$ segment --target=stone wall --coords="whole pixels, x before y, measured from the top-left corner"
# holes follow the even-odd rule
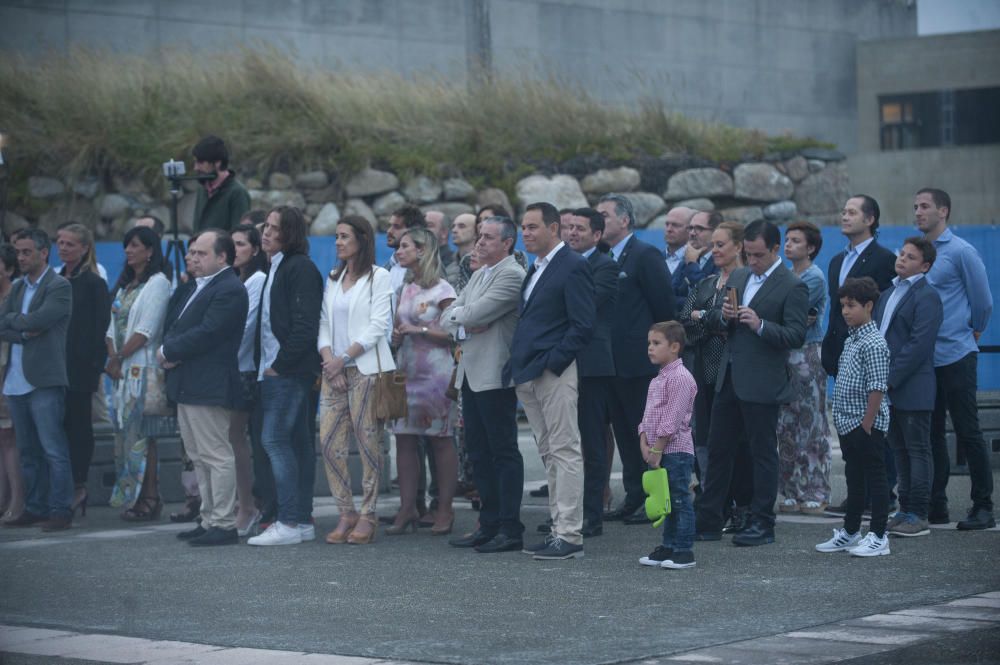
[[[804,218],[820,225],[837,224],[839,211],[849,195],[847,167],[841,152],[811,148],[794,154],[770,155],[767,159],[733,164],[714,164],[683,157],[667,157],[629,164],[566,163],[521,179],[510,192],[494,187],[477,187],[461,176],[441,179],[423,175],[407,178],[369,167],[342,181],[321,170],[298,173],[243,174],[241,178],[250,191],[254,208],[266,209],[286,204],[302,208],[311,224],[311,235],[334,235],[337,221],[345,214],[359,214],[384,231],[391,211],[408,202],[453,216],[496,203],[518,214],[528,202],[547,201],[560,208],[593,205],[605,192],[625,193],[635,205],[638,227],[663,228],[663,216],[672,206],[683,205],[702,210],[719,210],[725,218],[745,222],[762,217],[780,222]],[[6,231],[33,224],[51,232],[60,223],[73,218],[93,228],[98,239],[118,239],[136,217],[150,213],[169,221],[169,201],[155,197],[141,180],[112,178],[110,187],[102,187],[96,178],[67,182],[47,176],[30,177],[28,203],[6,214]],[[192,229],[196,184],[189,183],[178,204],[179,229],[184,234]]]

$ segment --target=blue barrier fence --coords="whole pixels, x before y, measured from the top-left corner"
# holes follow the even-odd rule
[[[974,245],[982,256],[988,272],[991,290],[994,295],[1000,294],[1000,226],[951,226],[954,232]],[[979,356],[979,390],[1000,390],[1000,352],[986,352]],[[333,237],[311,237],[310,243],[312,259],[324,274],[330,270],[337,261]],[[823,228],[823,248],[817,259],[817,263],[826,274],[830,260],[846,246],[845,240],[837,227]],[[121,243],[97,243],[97,258],[107,269],[112,280],[118,274],[124,261]],[[906,237],[917,234],[913,227],[891,226],[880,229],[879,242],[893,250],[898,250]],[[983,335],[979,344],[987,350],[1000,348],[1000,326],[995,317]],[[384,264],[392,253],[386,244],[384,233],[377,237],[376,255],[378,264]],[[662,231],[641,230],[636,233],[640,238],[658,247],[664,246]],[[53,251],[53,264],[59,259]]]

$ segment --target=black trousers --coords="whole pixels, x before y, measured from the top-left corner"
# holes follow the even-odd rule
[[[474,480],[481,499],[481,509],[479,515],[480,529],[487,534],[502,533],[513,538],[521,538],[524,528],[519,516],[524,484],[524,472],[523,459],[518,449],[516,413],[517,399],[514,388],[508,388],[475,392],[463,381],[462,392],[462,403],[465,432],[466,451],[472,466]]]
[[[971,485],[970,497],[973,509],[984,509],[992,511],[993,480],[989,450],[980,428],[977,403],[977,353],[971,353],[955,363],[935,368],[937,387],[935,407],[932,415],[930,437],[933,462],[933,478],[930,503],[930,513],[946,512],[948,507],[946,489],[950,474],[950,462],[947,449],[945,429],[946,410],[950,414],[958,446],[964,449],[969,470]]]
[[[602,523],[604,490],[608,464],[605,434],[610,417],[609,398],[608,394],[612,377],[580,377],[578,392],[578,418],[584,462],[584,490],[583,501],[584,519],[590,524],[594,525]]]
[[[723,525],[723,512],[731,495],[731,487],[734,474],[749,477],[752,482],[750,506],[753,521],[766,528],[772,528],[775,520],[774,504],[777,497],[778,475],[778,461],[776,429],[779,408],[778,404],[759,404],[738,399],[732,384],[730,368],[726,366],[722,389],[715,396],[712,407],[708,441],[709,453],[708,472],[696,519],[697,530],[703,532],[719,532]],[[737,465],[742,445],[749,446],[750,465]]]
[[[642,457],[638,427],[642,421],[648,389],[652,376],[645,377],[615,377],[611,379],[609,392],[612,422],[616,443],[623,469],[623,484],[626,494],[624,505],[628,509],[635,509],[644,504],[645,494],[642,488],[642,475],[648,467]]]
[[[870,531],[881,537],[885,532],[888,513],[889,491],[885,467],[885,433],[873,428],[869,436],[860,426],[849,433],[840,437],[840,443],[845,462],[845,473],[848,491],[844,528],[849,533],[857,533],[860,528],[865,501],[865,491],[867,487],[871,503],[871,514]]]
[[[77,485],[86,485],[88,474],[95,447],[92,419],[92,392],[67,390],[65,394],[65,409],[64,424],[69,444],[69,452],[73,481]]]

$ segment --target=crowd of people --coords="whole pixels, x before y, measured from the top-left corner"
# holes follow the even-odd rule
[[[480,554],[523,551],[542,561],[583,557],[584,538],[601,537],[605,520],[647,525],[645,471],[666,468],[671,506],[660,543],[640,564],[669,568],[694,567],[694,543],[730,536],[738,547],[774,543],[776,512],[844,516],[844,524],[816,550],[872,556],[889,554],[889,536],[926,536],[930,524],[950,522],[945,414],[949,413],[972,476],[971,506],[959,530],[992,528],[992,472],[976,409],[977,342],[993,311],[986,271],[977,251],[950,230],[951,197],[939,189],[922,189],[915,196],[915,234],[896,253],[878,243],[879,206],[869,195],[851,196],[840,218],[847,247],[834,258],[826,276],[814,262],[824,242],[818,227],[800,220],[781,231],[769,221],[730,223],[717,214],[676,207],[667,214],[664,252],[636,237],[633,205],[625,195],[607,194],[592,208],[559,210],[544,201],[527,205],[518,223],[499,205],[454,218],[406,204],[391,215],[386,239],[394,254],[385,266],[375,265],[375,230],[362,216],[345,216],[336,224],[336,263],[323,275],[309,256],[308,224],[302,211],[289,205],[256,212],[230,169],[224,142],[209,136],[194,148],[195,170],[207,175],[182,270],[172,270],[162,250],[163,222],[145,217],[124,235],[125,265],[110,289],[88,228],[68,221],[54,238],[62,268],[49,268],[50,238],[38,228],[19,231],[0,250],[0,350],[5,374],[0,418],[0,497],[4,526],[65,530],[87,507],[86,480],[94,448],[93,409],[103,374],[111,379],[117,479],[110,500],[128,522],[161,518],[157,440],[180,432],[185,452],[187,505],[171,519],[198,523],[177,536],[192,545],[281,546],[314,540],[313,492],[317,448],[340,516],[326,543],[361,545],[427,528],[436,537],[453,532],[455,495],[474,487],[480,508],[476,528],[447,542]],[[527,541],[521,515],[525,466],[518,446],[517,405],[523,407],[545,469],[549,514],[535,542]],[[831,412],[846,465],[847,497],[831,506],[827,376],[836,376]],[[400,506],[393,516],[377,514],[386,431],[395,439]],[[405,410],[385,418],[387,374],[405,375]],[[611,464],[616,449],[622,465],[623,500],[612,509]],[[361,495],[356,505],[349,459],[356,447]],[[515,248],[519,234],[533,262]],[[870,512],[869,532],[862,536],[862,516]]]

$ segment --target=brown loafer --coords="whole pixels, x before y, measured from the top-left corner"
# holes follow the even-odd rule
[[[71,528],[72,521],[70,517],[66,516],[51,516],[47,521],[40,523],[41,530],[45,532],[59,531]]]

